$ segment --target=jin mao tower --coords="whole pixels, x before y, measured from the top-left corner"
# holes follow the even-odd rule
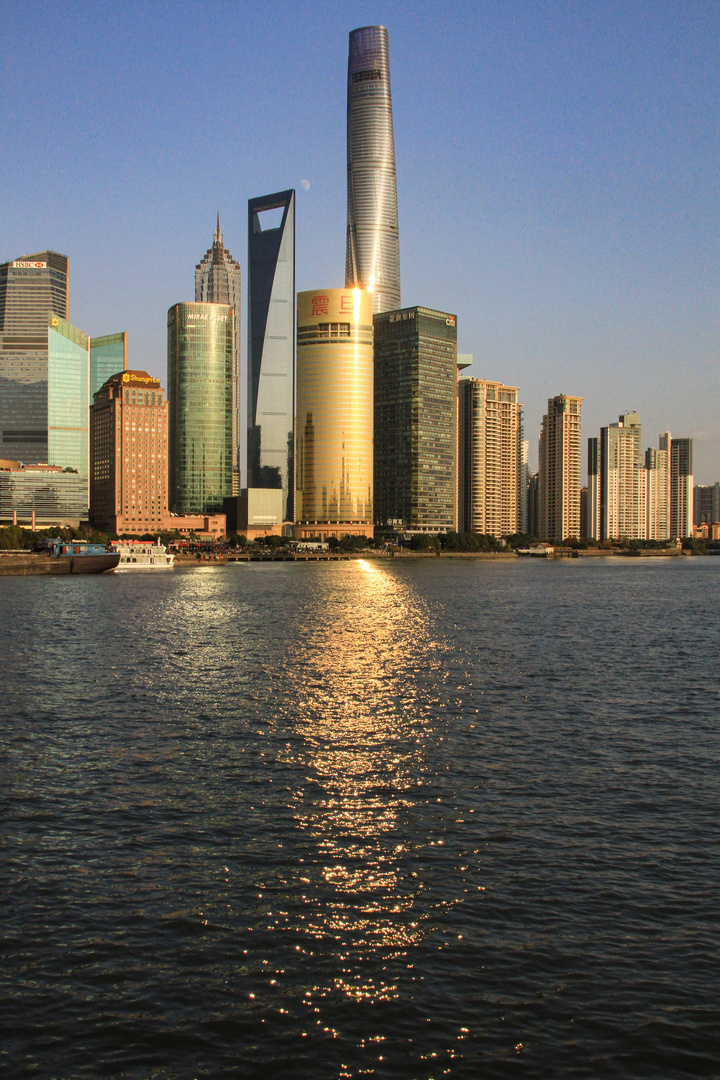
[[[234,310],[232,389],[232,447],[233,493],[237,494],[239,486],[240,402],[240,367],[241,347],[240,343],[241,285],[241,266],[224,246],[218,213],[213,243],[195,269],[195,303],[211,303],[228,305]]]

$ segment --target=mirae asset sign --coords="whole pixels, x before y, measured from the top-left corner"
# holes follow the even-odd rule
[[[36,262],[32,261],[14,261],[10,263],[12,268],[21,268],[34,269],[47,268],[47,262],[41,261]]]

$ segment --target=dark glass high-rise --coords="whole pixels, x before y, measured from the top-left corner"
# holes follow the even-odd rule
[[[0,265],[0,457],[32,463],[48,461],[48,312],[66,321],[69,317],[69,292],[68,257],[52,251],[40,251]]]

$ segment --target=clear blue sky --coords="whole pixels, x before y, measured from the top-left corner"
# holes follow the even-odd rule
[[[343,285],[345,241],[345,87],[348,30],[381,22],[389,29],[398,178],[403,302],[447,309],[458,315],[459,348],[476,356],[470,373],[520,386],[532,462],[547,397],[563,392],[583,395],[583,437],[632,407],[641,413],[644,445],[656,445],[659,431],[694,436],[696,481],[720,481],[720,217],[720,4],[703,0],[495,2],[409,3],[171,2],[25,2],[2,6],[2,260],[48,247],[70,255],[72,322],[94,335],[128,329],[130,364],[165,378],[166,308],[194,296],[194,267],[210,245],[218,208],[226,244],[245,270],[247,198],[291,186],[297,188],[297,289]]]

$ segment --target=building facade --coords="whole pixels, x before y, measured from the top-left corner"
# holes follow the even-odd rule
[[[695,485],[693,495],[693,521],[696,526],[707,525],[709,526],[720,521],[720,482],[712,485]]]
[[[590,437],[588,441],[588,460],[587,464],[588,480],[586,502],[586,518],[583,534],[587,539],[600,539],[600,517],[601,497],[600,480],[601,476],[600,463],[600,441],[598,437]]]
[[[527,533],[533,537],[539,537],[539,473],[531,473],[528,485],[528,491],[527,504],[528,512]]]
[[[232,381],[234,336],[233,327],[233,309],[228,305],[201,303],[179,303],[168,310],[169,480],[169,501],[171,511],[178,514],[205,514],[222,511],[224,498],[231,496],[232,482]]]
[[[127,332],[121,332],[90,339],[90,403],[92,403],[95,393],[114,375],[127,369]]]
[[[601,429],[600,440],[592,439],[588,441],[589,506],[589,519],[592,529],[591,537],[598,540],[613,539],[644,539],[646,535],[646,481],[641,450],[641,429],[640,418],[636,412],[629,412],[619,417],[619,421]]]
[[[645,455],[645,500],[646,540],[670,540],[670,472],[668,449],[659,449],[647,448]]]
[[[165,528],[168,514],[168,406],[160,382],[143,371],[130,370],[113,374],[95,394],[90,412],[90,519],[97,528],[111,533],[140,535],[159,532]]]
[[[399,240],[396,177],[390,77],[388,34],[384,26],[367,26],[352,31],[349,36],[347,96],[347,217],[346,287],[371,290],[374,314],[401,308]]]
[[[226,304],[233,308],[234,317],[233,358],[232,387],[233,391],[232,428],[233,494],[238,494],[240,478],[240,380],[241,356],[241,268],[224,246],[218,213],[213,243],[195,269],[195,302]]]
[[[69,317],[69,270],[67,257],[52,251],[41,251],[0,265],[0,455],[26,462],[48,462],[48,312],[66,321]]]
[[[561,543],[566,539],[580,537],[580,505],[581,407],[583,398],[562,394],[548,400],[548,412],[543,418],[539,448],[539,535],[541,540]]]
[[[458,466],[459,508],[458,531],[492,535],[498,538],[525,531],[525,511],[526,493],[522,481],[527,470],[527,444],[525,444],[525,470],[523,470],[523,445],[522,404],[518,401],[519,389],[488,380],[463,378],[458,385],[459,415],[459,462]]]
[[[379,527],[433,533],[453,530],[456,523],[457,328],[455,315],[420,306],[374,315],[375,522]]]
[[[691,438],[673,438],[668,433],[660,438],[661,449],[666,449],[669,442],[670,460],[670,533],[673,538],[685,539],[692,536],[694,479],[693,474],[693,447]]]
[[[76,527],[87,517],[87,483],[86,478],[64,470],[59,466],[36,464],[24,466],[18,461],[0,459],[0,522],[17,524],[32,522],[35,528],[51,525],[70,525]]]
[[[529,441],[525,439],[521,439],[520,476],[520,504],[518,526],[518,532],[525,534],[529,533],[529,522],[530,518],[529,505],[529,489],[531,476],[531,472],[529,464]]]
[[[50,314],[48,321],[47,337],[48,345],[48,397],[47,416],[48,464],[74,470],[83,478],[86,486],[86,498],[85,517],[89,504],[89,437],[90,339],[85,333],[59,317]]]
[[[366,290],[328,289],[298,293],[296,460],[296,536],[301,539],[349,535],[373,536],[373,336],[372,297]]]
[[[248,204],[248,347],[247,488],[282,489],[284,521],[294,521],[294,494],[293,477],[295,384],[295,191],[289,190],[250,200]]]

